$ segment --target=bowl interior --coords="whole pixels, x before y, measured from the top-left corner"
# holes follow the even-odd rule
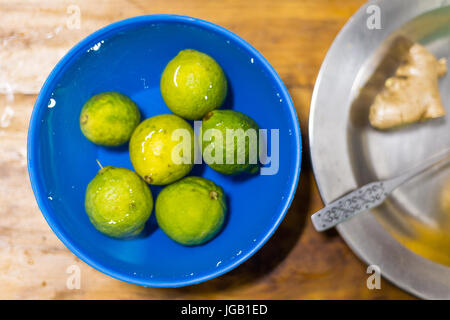
[[[106,273],[123,280],[143,285],[162,286],[176,286],[199,282],[223,273],[243,261],[265,242],[281,220],[289,204],[296,186],[300,162],[300,148],[298,124],[291,100],[284,86],[262,56],[236,36],[214,25],[189,18],[164,16],[148,16],[117,23],[90,35],[67,54],[49,77],[37,101],[30,125],[29,144],[29,167],[33,188],[41,210],[54,231],[71,250],[89,264]],[[217,237],[202,246],[185,247],[170,240],[157,226],[153,212],[143,235],[133,240],[117,240],[107,237],[96,231],[89,221],[84,209],[84,195],[86,186],[98,171],[97,158],[104,166],[111,165],[132,169],[127,146],[116,148],[99,147],[89,142],[82,134],[79,127],[79,115],[84,102],[93,95],[105,91],[119,91],[131,97],[139,106],[143,119],[159,114],[171,113],[162,100],[159,87],[160,76],[166,64],[181,50],[191,48],[210,54],[223,67],[229,82],[229,92],[224,107],[238,110],[250,116],[264,129],[279,129],[279,169],[276,175],[245,177],[229,177],[217,173],[204,164],[195,166],[191,174],[205,177],[222,186],[226,192],[229,210],[225,226]],[[155,199],[161,188],[152,186],[151,190]]]

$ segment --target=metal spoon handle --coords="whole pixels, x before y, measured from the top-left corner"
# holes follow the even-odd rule
[[[356,215],[367,210],[377,206],[383,202],[388,195],[385,191],[384,182],[372,182],[358,189],[331,203],[311,216],[312,221],[314,226],[317,231],[323,231],[331,228],[342,222],[347,220]]]
[[[416,167],[396,177],[384,181],[374,182],[368,184],[332,202],[311,216],[312,221],[314,226],[317,231],[323,231],[331,228],[342,222],[343,222],[360,213],[380,205],[392,191],[410,179],[428,169],[439,164],[445,163],[450,157],[450,148],[433,157]]]

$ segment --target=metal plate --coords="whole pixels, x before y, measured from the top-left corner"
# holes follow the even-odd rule
[[[323,201],[327,203],[368,182],[394,176],[450,146],[450,74],[441,79],[440,86],[442,99],[447,111],[446,118],[416,124],[396,131],[383,132],[372,129],[367,122],[370,94],[364,94],[373,77],[374,71],[387,73],[389,65],[386,59],[387,53],[392,52],[400,36],[405,36],[424,45],[439,58],[446,57],[450,62],[450,1],[436,0],[380,0],[369,2],[354,15],[336,38],[323,63],[316,84],[312,100],[309,130],[311,154],[315,175]],[[431,171],[415,179],[396,190],[385,204],[376,209],[356,217],[338,226],[338,230],[350,247],[368,264],[378,265],[384,277],[402,288],[419,297],[430,299],[450,299],[450,218],[441,207],[440,195],[446,182],[450,180],[450,165],[436,171]],[[381,29],[369,29],[367,22],[379,10],[381,20]]]

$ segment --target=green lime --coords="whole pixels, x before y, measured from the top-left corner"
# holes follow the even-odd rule
[[[95,144],[107,146],[118,146],[127,142],[130,138],[134,130],[140,122],[140,113],[135,103],[129,97],[117,92],[104,92],[91,97],[83,106],[80,117],[80,124],[81,130],[85,137]]]
[[[123,168],[108,166],[101,169],[87,187],[85,198],[85,208],[90,220],[97,230],[109,236],[116,238],[124,238],[136,235],[142,231],[146,222],[150,216],[153,208],[153,200],[151,192],[146,183],[136,174],[133,171]]]
[[[225,216],[227,210],[224,192],[222,188],[211,181],[204,178],[191,176],[183,179],[164,188],[160,193],[157,198],[155,206],[155,210],[157,221],[162,230],[172,239],[177,242],[184,245],[197,245],[205,243],[214,237],[220,230],[224,222]]]
[[[171,114],[165,114],[152,117],[142,122],[136,129],[131,138],[129,148],[131,161],[136,172],[149,184],[162,185],[168,184],[180,179],[189,173],[193,167],[194,159],[194,132],[190,124],[178,116]]]
[[[259,168],[258,160],[259,138],[258,126],[254,120],[242,113],[231,110],[214,110],[205,115],[202,122],[202,150],[203,158],[208,165],[213,169],[221,173],[231,175],[237,174],[245,172],[252,173],[258,172]]]
[[[223,103],[227,94],[227,81],[224,72],[218,63],[210,56],[201,52],[191,49],[187,49],[179,52],[177,56],[170,61],[163,71],[160,83],[162,97],[172,112],[184,118],[191,120],[201,119],[206,113],[220,107]]]

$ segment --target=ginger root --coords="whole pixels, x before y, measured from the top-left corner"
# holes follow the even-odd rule
[[[372,126],[378,129],[388,129],[408,124],[419,121],[441,117],[445,115],[445,110],[442,104],[439,91],[438,78],[444,76],[447,72],[446,58],[438,60],[426,48],[416,43],[411,46],[402,63],[397,69],[394,75],[386,80],[384,87],[381,91],[375,98],[373,103],[370,108],[369,116],[369,120]]]

